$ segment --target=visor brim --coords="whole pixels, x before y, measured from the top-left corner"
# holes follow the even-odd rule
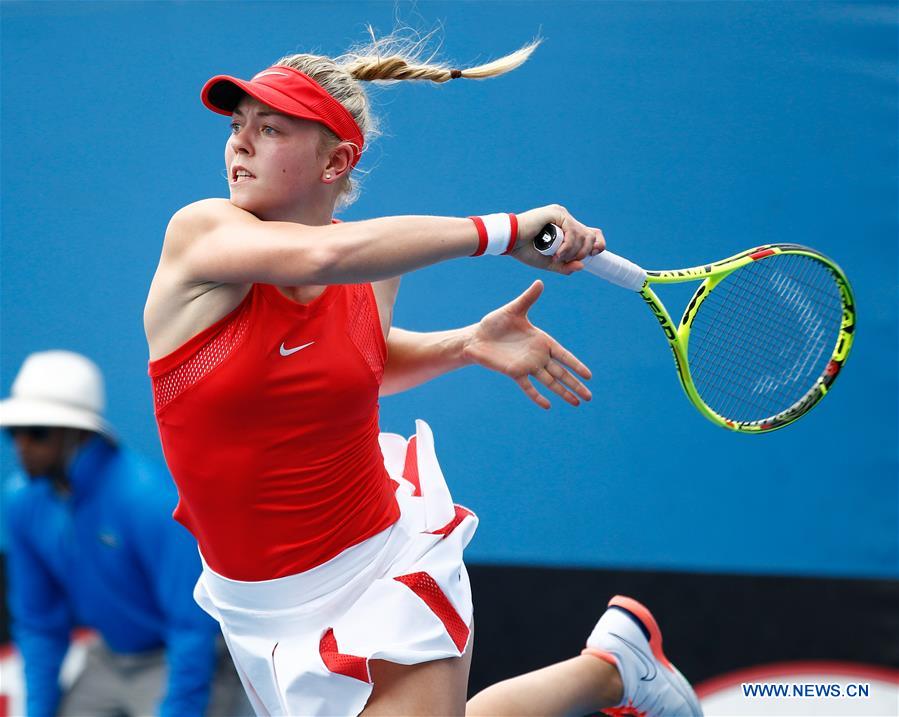
[[[248,82],[228,75],[220,75],[210,79],[204,86],[201,93],[202,102],[211,111],[224,115],[231,115],[243,97],[247,95],[281,113],[298,118],[321,122],[319,115],[295,100],[274,88],[258,83]]]

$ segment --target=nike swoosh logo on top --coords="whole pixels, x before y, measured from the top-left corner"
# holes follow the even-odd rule
[[[266,76],[275,75],[289,77],[288,73],[273,71],[265,71],[260,73],[259,73],[252,78],[252,80],[256,80],[262,77]]]
[[[315,343],[314,341],[297,347],[287,349],[282,341],[280,347],[280,355],[285,357],[295,353]]]
[[[621,636],[613,632],[609,632],[609,634],[621,640],[637,657],[644,669],[645,673],[640,679],[643,681],[650,681],[656,678],[657,671],[654,663],[647,659],[640,649],[630,642]]]

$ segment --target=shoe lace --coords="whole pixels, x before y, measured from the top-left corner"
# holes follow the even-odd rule
[[[645,717],[648,715],[648,711],[639,710],[635,707],[632,701],[628,700],[627,704],[620,705],[616,707],[612,707],[604,709],[600,712],[611,717]]]

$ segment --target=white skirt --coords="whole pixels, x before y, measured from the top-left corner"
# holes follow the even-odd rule
[[[453,504],[436,456],[431,428],[419,419],[416,436],[408,440],[396,434],[380,434],[380,444],[388,473],[399,485],[396,493],[402,516],[393,526],[306,572],[267,581],[249,582],[231,580],[215,573],[205,565],[194,592],[197,603],[219,623],[244,686],[257,715],[355,715],[362,711],[373,689],[368,663],[372,658],[408,665],[463,655],[470,641],[472,610],[470,582],[461,556],[477,528],[477,518],[471,511]]]

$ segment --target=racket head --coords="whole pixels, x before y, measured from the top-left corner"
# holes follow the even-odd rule
[[[682,385],[690,401],[711,421],[730,430],[747,433],[765,433],[782,428],[806,414],[828,393],[847,358],[854,338],[855,304],[850,284],[840,267],[818,251],[796,244],[772,244],[753,249],[717,263],[677,272],[650,272],[650,278],[665,283],[705,276],[687,307],[673,337],[669,336]]]

